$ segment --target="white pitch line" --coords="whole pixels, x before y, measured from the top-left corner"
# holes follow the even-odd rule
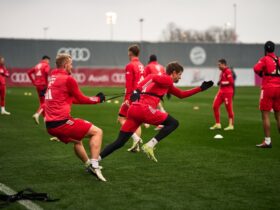
[[[36,204],[30,201],[26,200],[22,200],[18,201],[18,202],[25,207],[30,210],[43,210],[43,208],[42,208]],[[17,192],[5,185],[1,183],[0,184],[0,191],[1,191],[8,195],[12,195],[17,193]]]

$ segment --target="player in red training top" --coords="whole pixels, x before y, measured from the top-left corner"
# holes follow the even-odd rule
[[[266,56],[262,57],[254,67],[255,73],[262,77],[262,81],[259,107],[262,114],[262,118],[263,126],[265,137],[262,143],[255,146],[261,148],[271,148],[272,146],[270,132],[270,112],[273,108],[275,117],[277,124],[278,130],[280,133],[280,62],[279,57],[275,55],[274,51],[275,47],[275,43],[269,41],[264,44],[265,55]]]
[[[160,64],[157,61],[157,56],[153,54],[151,55],[150,55],[148,64],[145,68],[144,75],[146,77],[151,74],[158,75],[163,75],[167,72],[165,72],[165,68]],[[166,112],[164,108],[160,102],[158,106],[158,107],[162,112]],[[164,126],[160,125],[156,127],[155,130],[158,130],[162,128]],[[147,129],[149,126],[149,124],[144,124],[144,125]]]
[[[233,105],[234,85],[234,81],[233,77],[232,72],[227,66],[227,63],[225,59],[220,59],[218,62],[218,66],[220,71],[221,71],[219,80],[218,84],[220,87],[218,92],[215,97],[213,104],[213,108],[215,120],[217,122],[209,129],[213,130],[217,129],[221,129],[220,116],[220,107],[222,103],[225,103],[225,106],[228,114],[229,122],[229,126],[223,129],[227,131],[230,130],[234,130],[234,118]]]
[[[50,68],[49,61],[50,63],[50,57],[45,55],[46,56],[43,56],[41,61],[34,67],[28,71],[28,75],[32,83],[36,88],[38,95],[40,104],[38,109],[34,115],[32,116],[37,124],[39,124],[39,118],[40,114],[44,114],[43,106],[45,98],[45,93],[47,88],[48,82],[48,76]]]
[[[166,73],[165,70],[165,69],[162,65],[157,62],[157,56],[153,54],[151,55],[150,55],[148,64],[145,68],[144,75],[144,77],[146,77],[151,74],[158,75],[162,75]]]
[[[177,83],[181,78],[183,68],[178,62],[172,62],[167,65],[165,75],[149,75],[139,84],[131,97],[131,101],[134,101],[129,108],[126,122],[123,125],[120,130],[118,138],[104,149],[100,154],[101,158],[102,159],[123,146],[128,140],[133,133],[142,123],[146,123],[154,125],[165,125],[158,133],[158,134],[147,143],[142,146],[142,150],[148,155],[148,157],[157,162],[157,160],[154,155],[154,148],[157,143],[167,136],[177,128],[179,124],[177,120],[172,117],[167,113],[162,112],[157,109],[158,104],[163,96],[167,93],[174,95],[179,98],[185,98],[207,89],[213,85],[213,81],[203,82],[201,86],[193,89],[184,91],[175,87],[173,83]]]
[[[77,118],[72,118],[70,114],[72,103],[77,104],[95,104],[105,102],[105,97],[103,93],[99,93],[93,97],[87,97],[81,92],[75,79],[71,76],[72,66],[72,59],[70,55],[66,54],[59,54],[56,58],[56,65],[57,69],[52,70],[49,84],[45,96],[45,121],[47,130],[49,134],[58,138],[58,139],[66,144],[70,142],[74,144],[74,149],[76,154],[85,164],[88,170],[92,172],[102,181],[106,181],[101,172],[98,159],[102,142],[102,137],[103,135],[102,130],[91,123],[85,120]],[[91,160],[89,159],[82,142],[83,137],[89,137],[89,143]]]
[[[122,126],[125,122],[127,117],[127,112],[129,108],[130,104],[130,97],[132,93],[136,88],[139,82],[143,80],[144,78],[144,67],[142,63],[139,60],[140,49],[138,45],[133,45],[128,48],[128,55],[130,62],[126,65],[125,70],[125,76],[126,80],[125,87],[125,96],[124,101],[121,106],[119,112],[118,120]],[[138,152],[140,151],[140,147],[141,137],[140,139],[141,133],[141,127],[139,127],[132,136],[133,139],[133,143],[132,147],[127,150],[129,151],[134,152]],[[136,142],[138,142],[137,144],[136,146]],[[136,148],[134,149],[131,148]]]
[[[6,83],[5,78],[8,77],[9,77],[9,73],[5,66],[5,61],[4,57],[0,56],[0,96],[1,104],[0,102],[1,108],[1,114],[4,115],[10,115],[11,113],[5,110],[5,104],[6,88]]]

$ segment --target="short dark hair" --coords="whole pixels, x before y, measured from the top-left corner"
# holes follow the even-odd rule
[[[222,64],[227,65],[227,61],[223,58],[221,59],[219,59],[218,62]]]
[[[175,62],[170,62],[166,67],[166,72],[169,76],[170,75],[175,71],[177,73],[183,72],[184,69],[183,68],[177,61],[173,61]]]
[[[131,53],[135,56],[139,56],[140,52],[140,49],[138,45],[131,45],[128,49],[128,51],[133,52]]]
[[[49,59],[47,60],[51,60],[51,58],[49,56],[45,55],[42,57],[42,60]]]
[[[150,55],[149,59],[149,63],[155,61],[157,61],[157,56],[153,54],[151,55]]]
[[[271,41],[267,41],[264,46],[264,48],[265,52],[269,52],[270,53],[274,52],[275,46],[275,44]]]

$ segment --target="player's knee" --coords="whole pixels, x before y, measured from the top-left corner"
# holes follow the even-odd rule
[[[169,125],[172,130],[175,130],[179,125],[179,121],[173,118],[170,118],[170,120]]]
[[[103,134],[103,130],[101,128],[94,126],[92,126],[89,131],[88,134],[88,135],[93,136],[97,135],[102,136]]]
[[[179,121],[175,119],[174,118],[173,125],[174,129],[176,129],[179,125]]]
[[[102,137],[103,134],[103,130],[100,128],[96,127],[95,134],[97,135],[101,135]]]

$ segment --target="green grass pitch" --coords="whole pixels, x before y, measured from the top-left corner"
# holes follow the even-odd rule
[[[50,142],[42,120],[39,126],[34,123],[31,117],[38,105],[37,96],[34,88],[8,88],[6,109],[11,112],[11,116],[0,116],[0,182],[16,190],[20,190],[29,187],[39,192],[48,192],[52,197],[62,199],[54,203],[35,202],[45,209],[106,209],[110,210],[151,209],[167,210],[176,209],[214,209],[246,210],[251,209],[280,209],[280,140],[273,114],[271,118],[271,125],[273,149],[257,149],[254,144],[261,143],[263,136],[260,113],[258,109],[259,87],[238,87],[234,101],[235,123],[235,131],[210,131],[209,128],[214,122],[212,110],[212,102],[217,90],[216,86],[210,90],[182,100],[172,97],[170,101],[165,100],[164,106],[172,116],[179,120],[180,124],[177,130],[158,144],[155,153],[159,162],[155,163],[148,159],[143,153],[131,154],[125,150],[131,145],[131,141],[124,147],[102,161],[103,174],[109,182],[105,183],[97,181],[95,177],[85,172],[83,165],[74,155],[73,146],[55,142]],[[117,115],[120,104],[110,103],[96,105],[73,105],[72,116],[82,118],[92,122],[104,130],[103,147],[117,138],[119,126],[116,122]],[[87,87],[82,89],[86,95],[94,95],[101,90],[106,94],[122,92],[122,88],[93,88]],[[146,129],[142,128],[144,142],[148,141],[156,132],[153,128]],[[227,117],[224,106],[221,106],[222,126],[227,126]],[[6,209],[25,209],[19,203],[13,203]],[[213,136],[218,133],[222,134],[225,138],[221,140],[214,140]],[[25,96],[24,92],[32,92],[32,96]],[[88,140],[84,139],[84,144],[88,150]],[[194,110],[193,106],[199,106],[200,110]]]

